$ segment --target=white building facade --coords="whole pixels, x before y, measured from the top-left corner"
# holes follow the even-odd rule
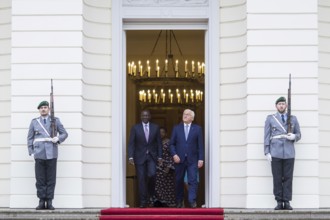
[[[270,166],[263,154],[263,129],[265,117],[275,111],[274,103],[277,97],[287,95],[289,72],[292,76],[292,113],[298,117],[302,132],[302,140],[296,144],[296,158],[294,174],[292,207],[297,208],[330,208],[330,138],[330,61],[330,2],[325,0],[110,0],[1,0],[0,6],[0,207],[21,208],[34,208],[38,201],[36,196],[33,159],[28,156],[26,142],[27,130],[31,119],[38,116],[37,105],[40,101],[49,99],[50,79],[54,79],[55,106],[56,114],[65,126],[69,134],[67,141],[60,146],[58,162],[57,183],[54,202],[57,208],[81,208],[126,207],[125,173],[126,169],[126,75],[126,55],[125,30],[153,30],[164,29],[205,31],[205,60],[206,66],[205,89],[205,144],[206,148],[205,169],[205,202],[207,207],[242,208],[273,208],[275,203],[272,193],[272,180]]]

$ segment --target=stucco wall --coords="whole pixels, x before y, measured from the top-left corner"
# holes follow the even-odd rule
[[[220,158],[221,163],[220,176],[220,194],[220,205],[223,207],[246,207],[246,178],[247,174],[246,165],[247,154],[246,150],[247,140],[247,120],[246,116],[247,112],[247,80],[246,75],[247,69],[247,29],[246,0],[236,1],[225,0],[227,1],[220,1],[220,86]]]
[[[112,127],[114,119],[112,101],[119,91],[113,91],[112,54],[113,37],[112,0],[1,0],[0,5],[0,144],[0,207],[34,208],[38,202],[35,194],[34,161],[27,153],[26,144],[27,128],[32,118],[39,116],[36,107],[41,100],[49,100],[50,78],[54,78],[55,109],[69,133],[69,138],[60,148],[59,153],[57,183],[54,205],[59,208],[104,207],[111,206],[112,192],[117,191],[113,187],[112,160],[117,155],[112,155],[113,132],[118,128]],[[225,207],[248,208],[272,208],[275,202],[272,193],[272,179],[269,165],[263,154],[263,126],[266,115],[275,112],[274,102],[277,97],[286,94],[288,86],[288,74],[292,73],[292,113],[298,117],[302,130],[302,140],[296,145],[297,153],[294,177],[294,195],[292,204],[294,208],[307,208],[330,207],[329,174],[330,163],[329,124],[329,89],[330,79],[329,66],[330,6],[327,0],[268,0],[220,0],[219,70],[220,78],[218,104],[216,99],[212,100],[213,105],[220,105],[220,171],[220,206]],[[122,118],[116,121],[126,121]],[[160,16],[155,12],[154,17]]]
[[[10,207],[15,208],[34,208],[38,201],[36,194],[34,172],[34,159],[28,155],[26,143],[27,130],[32,118],[40,116],[37,109],[38,103],[43,100],[49,100],[50,88],[50,78],[54,80],[55,115],[61,119],[69,134],[69,138],[60,146],[57,170],[57,183],[55,193],[54,205],[58,208],[77,208],[82,207],[82,182],[83,176],[81,139],[82,139],[82,63],[82,2],[78,0],[54,0],[12,0],[12,58],[11,63],[12,70],[11,74],[12,92],[11,97],[12,103],[11,114],[12,118],[11,123],[12,138],[11,143],[11,162]]]
[[[293,195],[292,206],[298,208],[319,208],[319,193],[318,138],[318,76],[317,63],[318,57],[317,52],[318,48],[317,31],[317,1],[301,0],[288,1],[282,0],[273,1],[249,0],[247,4],[247,63],[247,125],[248,129],[247,136],[247,203],[246,208],[265,208],[274,207],[275,201],[272,192],[273,188],[270,165],[265,159],[263,151],[263,128],[266,115],[276,112],[274,101],[280,96],[287,96],[289,74],[292,74],[292,113],[298,117],[302,133],[302,140],[296,144],[296,155],[293,185]]]
[[[273,207],[275,202],[272,193],[272,179],[270,165],[265,159],[263,151],[263,128],[266,115],[275,112],[274,102],[278,96],[287,95],[289,73],[292,73],[292,113],[298,117],[302,128],[303,138],[296,146],[296,160],[294,176],[293,197],[292,203],[294,207],[315,208],[319,206],[319,198],[318,131],[318,92],[317,49],[318,45],[317,34],[317,1],[287,1],[240,0],[236,1],[220,1],[221,6],[220,11],[220,76],[221,137],[220,141],[221,145],[221,206],[226,207],[261,208]],[[303,186],[309,185],[308,190]]]
[[[84,207],[105,207],[110,206],[111,197],[110,193],[111,181],[111,116],[111,98],[112,94],[111,79],[111,1],[100,1],[84,0],[83,13],[83,51],[82,106],[82,163],[83,189],[82,193],[84,197],[83,204]]]
[[[319,59],[319,117],[319,169],[320,207],[330,207],[330,187],[329,189],[330,181],[330,144],[329,140],[330,130],[330,115],[329,111],[330,107],[330,98],[329,94],[330,84],[330,62],[329,64],[330,56],[330,2],[325,0],[318,0],[318,23],[319,55],[318,53]]]
[[[10,124],[11,116],[11,77],[10,73],[11,69],[11,62],[10,64],[11,56],[11,0],[4,0],[0,2],[0,107],[0,174],[0,207],[9,207],[10,176],[10,156],[11,122]]]

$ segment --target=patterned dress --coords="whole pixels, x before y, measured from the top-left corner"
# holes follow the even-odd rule
[[[156,206],[171,207],[175,207],[176,204],[175,199],[175,179],[174,162],[172,157],[170,153],[169,144],[169,139],[165,137],[162,141],[163,147],[163,163],[161,166],[157,166],[156,178],[155,195],[155,201],[154,205]]]

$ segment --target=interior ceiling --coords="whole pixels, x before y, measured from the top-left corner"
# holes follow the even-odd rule
[[[159,65],[161,70],[161,74],[164,74],[164,70],[166,55],[166,30],[161,31],[159,30],[132,30],[126,32],[127,40],[126,39],[127,45],[127,62],[129,63],[133,61],[136,65],[140,60],[145,72],[146,70],[146,61],[150,60],[151,74],[155,80],[143,81],[139,82],[139,88],[146,89],[150,88],[163,87],[167,89],[171,87],[175,88],[199,90],[203,89],[203,79],[193,80],[179,80],[173,81],[155,77],[156,71],[155,73],[156,60],[159,59]],[[168,77],[174,77],[175,75],[174,71],[175,61],[178,60],[179,71],[181,76],[184,74],[185,64],[185,60],[188,60],[188,69],[192,70],[192,61],[195,61],[195,71],[197,71],[197,62],[204,62],[204,56],[205,50],[204,46],[205,42],[205,31],[201,30],[174,30],[175,40],[172,35],[171,46],[173,57],[172,62],[168,61]],[[168,53],[170,53],[170,34],[167,30],[167,36]],[[127,84],[131,85],[130,80]],[[178,47],[176,41],[178,42],[179,48]],[[158,43],[156,43],[158,38]],[[182,53],[181,56],[180,49]]]
[[[154,59],[165,59],[166,55],[166,30],[163,30],[153,53],[152,52],[158,37],[160,33],[160,30],[132,30],[127,32],[127,61],[133,60]],[[174,34],[177,41],[184,57],[181,57],[179,50],[175,41],[172,36],[172,54],[174,55],[174,59],[187,59],[191,60],[193,59],[197,60],[204,61],[204,39],[205,31],[201,30],[174,30]],[[149,55],[153,54],[152,59]],[[168,38],[168,46],[169,44],[169,37]],[[169,36],[169,30],[167,35]],[[169,45],[168,48],[169,51]]]

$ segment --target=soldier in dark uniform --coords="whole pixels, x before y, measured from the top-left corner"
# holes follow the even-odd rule
[[[273,179],[273,191],[277,205],[274,210],[282,210],[280,209],[292,210],[290,203],[292,199],[292,185],[294,165],[295,153],[294,143],[301,139],[300,127],[297,118],[291,114],[291,133],[288,133],[288,126],[287,122],[288,116],[286,112],[287,106],[286,100],[284,97],[280,97],[275,102],[277,113],[268,116],[265,122],[264,135],[264,153],[271,164]]]
[[[60,118],[55,118],[56,122],[55,126],[58,133],[55,137],[51,138],[51,118],[49,115],[50,110],[48,101],[42,101],[38,106],[40,117],[32,119],[29,128],[27,139],[28,151],[30,156],[34,156],[35,162],[35,175],[36,181],[37,195],[39,199],[39,204],[36,208],[37,210],[48,209],[53,210],[55,209],[52,204],[52,201],[54,197],[54,193],[56,181],[56,172],[58,152],[58,144],[62,143],[68,136],[68,134],[59,119]]]

